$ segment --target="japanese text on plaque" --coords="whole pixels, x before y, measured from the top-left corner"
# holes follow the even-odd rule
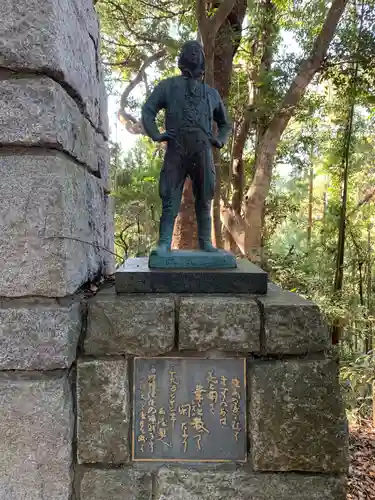
[[[246,457],[246,388],[245,361],[241,359],[204,360],[191,358],[140,358],[135,360],[134,394],[133,453],[134,460],[219,460],[237,460],[244,461]]]

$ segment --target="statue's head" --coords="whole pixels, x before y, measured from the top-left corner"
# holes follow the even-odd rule
[[[204,51],[202,46],[199,42],[195,41],[187,41],[183,46],[180,53],[178,62],[178,66],[182,73],[187,76],[197,79],[202,78],[205,72],[205,58]]]

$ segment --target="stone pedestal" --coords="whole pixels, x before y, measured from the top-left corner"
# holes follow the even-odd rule
[[[116,293],[226,293],[265,294],[267,290],[268,277],[266,272],[245,259],[238,259],[236,268],[220,268],[216,269],[197,265],[190,268],[184,267],[179,268],[174,265],[164,269],[150,268],[148,258],[130,258],[116,271]],[[173,263],[178,265],[178,259]]]
[[[347,445],[347,423],[339,392],[337,359],[330,353],[330,341],[328,331],[317,306],[270,283],[267,295],[245,294],[116,294],[114,287],[103,290],[88,302],[87,327],[78,366],[77,446],[79,463],[76,474],[82,500],[121,500],[125,497],[134,500],[323,500],[345,500],[345,476],[348,464]],[[141,393],[134,397],[141,379],[152,384],[152,365],[158,366],[154,372],[159,394],[154,402],[168,398],[168,381],[175,371],[168,368],[160,387],[159,373],[163,366],[180,366],[180,377],[200,379],[199,371],[205,370],[203,360],[209,360],[208,365],[219,374],[223,359],[228,361],[246,359],[247,403],[241,408],[246,408],[246,462],[238,453],[238,459],[220,461],[220,443],[216,460],[205,450],[211,461],[187,459],[175,439],[175,449],[164,454],[165,459],[150,459],[152,452],[147,450],[147,460],[143,460],[140,446],[133,441],[139,437],[139,415],[143,415]],[[181,406],[177,423],[190,410]],[[149,366],[149,372],[139,371],[137,366]],[[133,358],[145,359],[141,364]]]

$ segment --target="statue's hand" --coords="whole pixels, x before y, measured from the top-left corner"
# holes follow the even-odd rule
[[[224,146],[224,143],[220,140],[217,138],[212,138],[211,142],[213,146],[214,147],[220,149]]]
[[[168,131],[161,134],[156,138],[156,142],[168,142],[174,139],[175,137],[175,133],[172,131]]]

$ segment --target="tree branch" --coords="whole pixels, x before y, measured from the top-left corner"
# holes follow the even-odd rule
[[[153,4],[144,0],[138,0],[139,3],[150,9],[154,9],[166,14],[166,16],[162,16],[159,18],[171,18],[185,13],[189,10],[186,8],[176,12],[166,7],[168,5],[173,8],[177,5],[172,2],[168,3]],[[156,16],[152,16],[153,19]]]
[[[127,44],[119,43],[118,41],[112,40],[105,38],[102,34],[101,38],[102,42],[109,45],[113,45],[119,47],[127,49],[133,49],[133,50],[139,46],[140,45],[145,45],[140,43],[136,44]]]
[[[284,130],[295,110],[296,106],[304,95],[307,88],[313,77],[320,67],[324,60],[338,24],[348,2],[348,0],[334,0],[328,12],[324,23],[320,32],[314,42],[312,50],[309,57],[303,61],[299,68],[297,73],[285,96],[279,111],[275,116],[270,125],[270,129],[279,128]]]
[[[126,128],[130,133],[137,134],[143,134],[143,128],[140,120],[138,120],[125,110],[129,97],[131,93],[138,84],[141,83],[144,78],[146,69],[152,64],[157,61],[163,58],[166,54],[166,50],[162,49],[153,55],[147,58],[143,63],[134,79],[130,81],[128,85],[122,94],[120,101],[120,108],[118,113],[118,117],[120,121],[124,124]]]
[[[217,36],[216,35],[219,29],[225,21],[234,7],[237,0],[222,0],[217,10],[213,16],[209,20],[210,30],[212,34],[213,31],[213,36]]]
[[[141,40],[149,44],[155,44],[159,46],[163,45],[163,44],[167,45],[171,38],[167,36],[162,38],[155,37],[149,34],[137,32],[131,24],[129,20],[129,14],[124,10],[123,6],[118,4],[112,0],[107,0],[107,3],[113,7],[113,9],[119,13],[121,17],[121,21],[119,18],[119,22],[123,22],[125,26],[128,31],[135,39],[137,45],[139,40]]]
[[[242,254],[246,255],[245,240],[246,229],[245,222],[242,217],[238,215],[229,207],[221,203],[220,211],[220,215],[221,221],[225,227],[230,233],[232,237]]]
[[[202,36],[203,40],[207,40],[207,36],[212,40],[214,40],[216,36],[218,31],[229,15],[233,9],[237,1],[238,0],[221,0],[220,4],[215,13],[211,18],[207,17],[206,12],[206,8],[207,0],[196,0],[196,14],[198,25],[199,32]]]
[[[311,81],[314,75],[319,69],[324,59],[340,19],[345,9],[348,0],[333,0],[321,30],[315,40],[310,56],[302,62],[297,73],[284,98],[278,112],[274,115],[261,140],[259,147],[259,152],[256,163],[255,174],[251,185],[247,193],[249,212],[254,209],[253,204],[259,204],[260,201],[264,201],[268,191],[271,179],[273,163],[279,141],[287,125],[297,106],[306,92],[307,87]]]
[[[354,214],[357,210],[367,203],[369,202],[374,198],[375,194],[375,187],[372,187],[367,191],[362,199],[358,202],[356,206],[348,215],[348,217],[349,217]]]
[[[206,1],[204,0],[196,0],[196,14],[198,26],[198,29],[201,35],[206,31],[207,22],[208,20],[206,14]]]
[[[111,67],[127,67],[131,68],[136,69],[135,63],[131,61],[129,57],[128,59],[122,61],[116,62],[102,62],[103,67],[104,66]]]
[[[147,73],[145,72],[143,75],[143,83],[145,87],[146,98],[148,98],[150,94],[150,89],[148,81]]]

